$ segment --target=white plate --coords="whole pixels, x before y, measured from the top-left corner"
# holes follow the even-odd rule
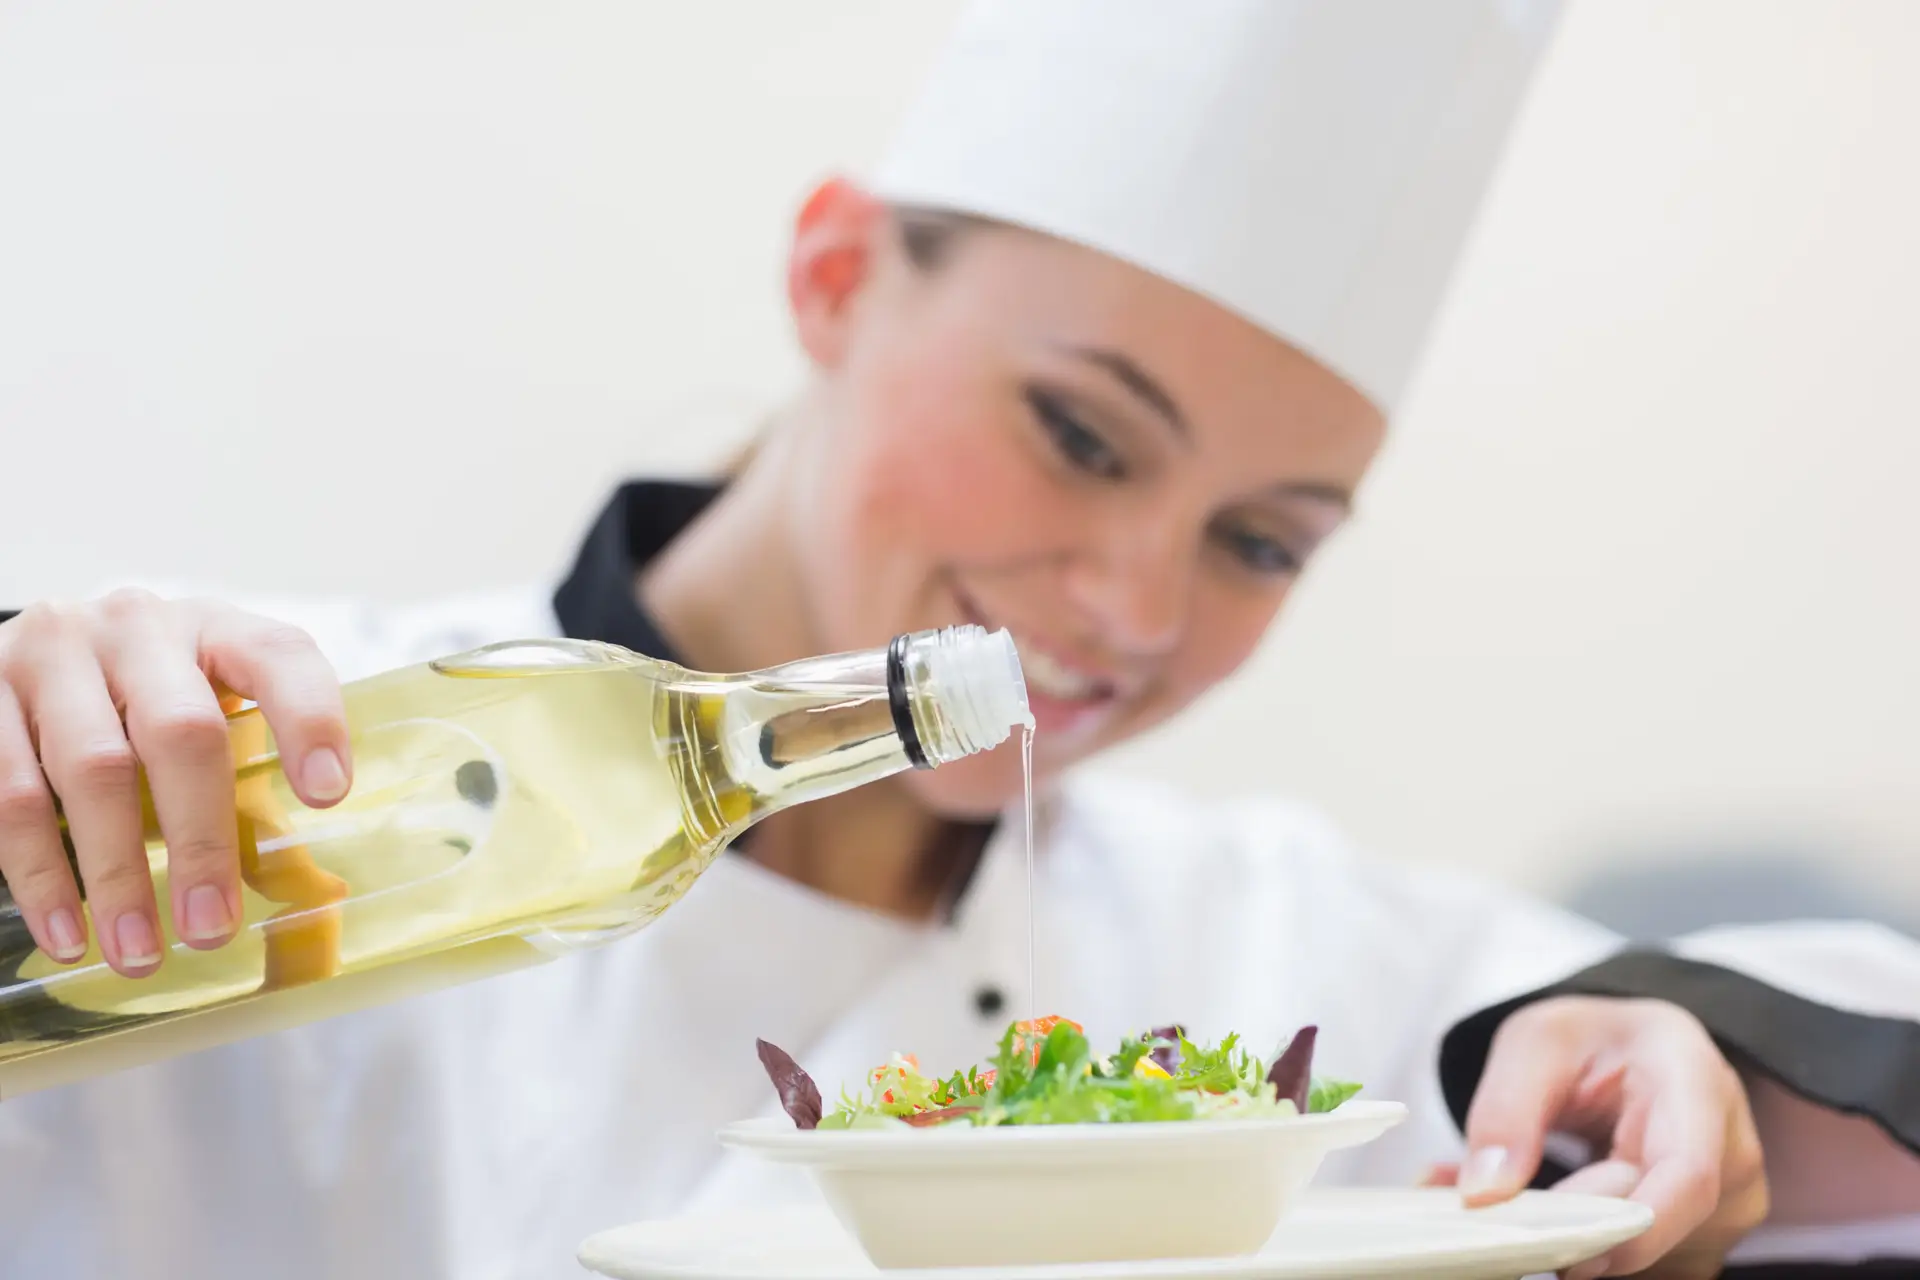
[[[1530,1192],[1494,1209],[1465,1211],[1453,1191],[1308,1191],[1261,1253],[1248,1257],[1208,1260],[881,1271],[866,1259],[859,1246],[825,1208],[694,1216],[632,1224],[592,1236],[579,1249],[579,1261],[591,1271],[620,1280],[864,1280],[881,1274],[895,1280],[1383,1280],[1500,1280],[1561,1269],[1607,1252],[1651,1226],[1652,1212],[1632,1202],[1571,1194]]]
[[[741,1122],[722,1131],[721,1141],[771,1161],[806,1166],[828,1205],[876,1264],[889,1269],[1054,1265],[1135,1260],[1244,1256],[1257,1252],[1331,1152],[1369,1142],[1404,1119],[1407,1108],[1394,1102],[1354,1100],[1327,1114],[1153,1123],[821,1131],[802,1131],[778,1120]],[[965,1205],[965,1213],[928,1214],[929,1205]]]

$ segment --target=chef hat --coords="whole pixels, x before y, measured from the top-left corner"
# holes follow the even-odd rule
[[[1163,276],[1227,307],[1317,358],[1391,412],[1407,382],[1533,70],[1549,37],[1561,0],[979,0],[969,9],[878,168],[873,189],[887,200],[981,215],[1079,242]]]

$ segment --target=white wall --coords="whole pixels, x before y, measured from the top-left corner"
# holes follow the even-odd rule
[[[1681,847],[1805,842],[1879,892],[1920,902],[1920,604],[1917,600],[1920,298],[1920,80],[1909,73],[1920,8],[1898,0],[1576,0],[1420,384],[1357,526],[1339,541],[1239,689],[1128,756],[1211,789],[1282,785],[1323,801],[1367,842],[1400,855],[1451,859],[1557,892],[1600,862]],[[82,589],[126,573],[170,573],[389,597],[552,572],[614,477],[716,459],[795,374],[777,302],[785,219],[811,178],[870,158],[957,6],[953,0],[524,5],[355,0],[318,6],[0,0],[0,600]]]
[[[243,589],[272,583],[392,597],[546,573],[565,556],[607,485],[633,469],[710,463],[797,374],[778,304],[787,220],[810,183],[836,167],[866,164],[958,8],[952,3],[474,3],[469,0],[332,0],[320,5],[210,0],[155,6],[131,0],[0,0],[0,470],[0,599],[79,589],[127,571],[207,570]]]

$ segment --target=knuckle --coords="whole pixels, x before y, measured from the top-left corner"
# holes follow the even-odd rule
[[[0,781],[0,827],[13,828],[22,827],[51,826],[55,820],[55,810],[52,796],[42,777],[37,772],[19,774]]]
[[[1559,1040],[1572,1037],[1586,1020],[1592,1017],[1597,1003],[1589,997],[1565,996],[1534,1002],[1515,1012],[1505,1020],[1496,1036],[1496,1041],[1505,1036],[1509,1041]]]
[[[53,601],[40,599],[26,606],[15,621],[15,625],[26,631],[43,632],[50,628],[67,625],[71,610]]]
[[[290,745],[296,742],[314,744],[333,740],[339,732],[341,721],[337,713],[333,713],[322,707],[296,706],[283,712],[279,721],[282,730],[278,730]]]
[[[9,645],[9,653],[28,661],[42,658],[51,651],[88,643],[89,631],[86,622],[77,609],[63,603],[42,600],[29,605],[9,624],[16,632],[13,644]]]
[[[70,896],[74,888],[72,877],[64,859],[33,858],[23,865],[9,868],[6,877],[7,884],[15,899],[23,903],[51,903]]]
[[[152,592],[136,587],[121,587],[110,592],[99,600],[99,610],[102,616],[110,621],[121,622],[150,614],[162,605],[160,598]]]
[[[139,767],[138,760],[130,746],[124,742],[91,745],[82,749],[72,761],[71,773],[83,789],[92,792],[120,793],[132,791],[136,786]]]
[[[1647,1024],[1686,1038],[1696,1038],[1707,1042],[1711,1038],[1704,1025],[1694,1014],[1679,1004],[1645,996],[1625,1002],[1625,1006],[1633,1016]]]
[[[124,905],[151,897],[152,884],[150,868],[143,858],[119,858],[85,870],[84,875],[90,898],[98,904],[111,903]]]
[[[318,651],[315,642],[305,630],[292,624],[263,619],[252,630],[249,637],[249,645],[267,656],[304,656]]]
[[[136,709],[129,716],[135,735],[161,751],[194,762],[210,761],[228,751],[228,732],[225,718],[214,705],[189,704],[167,707],[151,711]]]
[[[235,844],[216,835],[195,835],[168,842],[168,863],[178,880],[187,878],[179,873],[190,868],[194,879],[204,879],[210,873],[227,874],[238,861]]]

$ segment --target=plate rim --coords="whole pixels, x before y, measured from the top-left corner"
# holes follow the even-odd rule
[[[1217,1259],[1178,1259],[997,1267],[950,1267],[883,1270],[872,1266],[852,1237],[823,1203],[703,1211],[645,1219],[599,1231],[581,1241],[575,1259],[592,1274],[615,1277],[645,1275],[657,1280],[771,1280],[775,1271],[673,1264],[646,1269],[602,1270],[591,1258],[599,1244],[651,1227],[684,1228],[699,1221],[738,1235],[755,1218],[771,1224],[821,1223],[846,1236],[852,1270],[832,1276],[882,1277],[886,1280],[1169,1280],[1303,1280],[1302,1264],[1261,1254]],[[1630,1199],[1548,1190],[1527,1190],[1504,1205],[1547,1202],[1588,1207],[1596,1219],[1582,1226],[1525,1228],[1535,1235],[1498,1246],[1475,1241],[1431,1250],[1414,1259],[1356,1258],[1357,1274],[1418,1275],[1417,1267],[1459,1267],[1484,1259],[1488,1268],[1518,1267],[1517,1275],[1546,1270],[1546,1248],[1578,1248],[1592,1258],[1644,1233],[1654,1222],[1653,1210]],[[1444,1188],[1328,1187],[1309,1189],[1300,1201],[1303,1210],[1340,1201],[1363,1204],[1369,1199],[1444,1202],[1463,1215],[1490,1212],[1466,1208]]]

